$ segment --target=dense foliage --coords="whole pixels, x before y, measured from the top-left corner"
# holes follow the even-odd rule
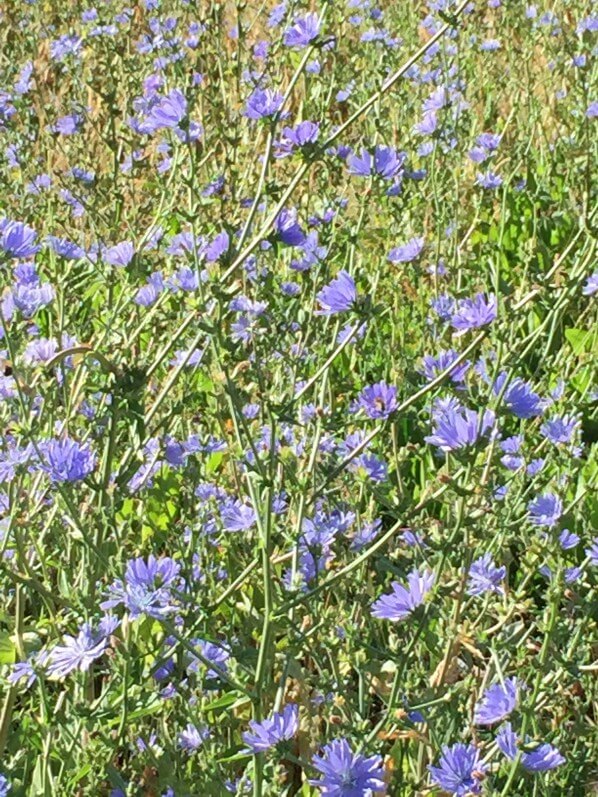
[[[1,6],[0,137],[0,358],[0,551],[0,795],[215,797],[228,794],[358,797],[387,794],[586,795],[595,787],[596,734],[597,380],[595,165],[598,100],[595,60],[598,19],[588,1],[321,0],[166,0],[28,1]]]

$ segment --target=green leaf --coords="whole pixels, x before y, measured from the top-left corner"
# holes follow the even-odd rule
[[[207,475],[212,475],[219,467],[222,462],[224,456],[223,452],[213,452],[208,458],[206,462],[206,469]]]
[[[565,330],[565,337],[571,345],[575,354],[579,356],[587,351],[591,350],[592,339],[595,334],[591,331],[584,330],[573,328],[569,328]]]
[[[231,691],[208,704],[204,707],[204,711],[214,711],[218,709],[225,708],[235,704],[235,706],[241,705],[244,703],[249,702],[249,698],[241,693],[236,691]]]
[[[8,632],[0,632],[0,664],[12,664],[15,662],[16,654],[16,650]]]
[[[69,788],[72,788],[78,783],[85,778],[87,774],[91,771],[91,764],[85,764],[69,781]]]

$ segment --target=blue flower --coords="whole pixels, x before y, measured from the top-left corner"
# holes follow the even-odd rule
[[[12,788],[11,784],[9,782],[4,775],[0,775],[0,797],[7,797],[8,793]]]
[[[227,672],[228,668],[228,662],[231,656],[229,647],[224,643],[217,643],[207,640],[197,639],[193,639],[192,644],[202,656],[205,659],[221,671]],[[206,664],[197,656],[189,652],[189,662],[187,665],[187,674],[195,673],[205,669],[205,679],[215,679],[220,677],[218,670],[207,668]]]
[[[306,240],[306,236],[297,220],[297,212],[294,208],[281,210],[275,221],[275,231],[282,242],[289,246],[301,246],[305,244]]]
[[[536,749],[529,753],[525,753],[522,758],[522,764],[525,769],[531,772],[539,772],[551,770],[565,763],[566,759],[561,754],[557,748],[547,743],[541,743]]]
[[[480,48],[483,51],[492,52],[500,49],[501,45],[499,41],[495,39],[489,39],[481,43]]]
[[[223,229],[206,247],[205,254],[206,262],[211,263],[216,262],[221,256],[227,253],[230,245],[230,238],[227,232]]]
[[[60,678],[77,669],[83,672],[87,671],[93,662],[103,654],[108,646],[108,639],[120,622],[115,618],[109,616],[100,623],[98,631],[94,632],[90,623],[84,623],[76,637],[65,635],[64,644],[55,646],[50,653],[47,667],[47,671],[50,676]]]
[[[476,183],[480,186],[486,189],[494,190],[500,187],[503,182],[503,178],[491,171],[484,173],[478,173],[476,177]]]
[[[39,310],[52,302],[55,295],[53,287],[48,283],[19,283],[14,286],[12,292],[6,298],[3,304],[3,310],[5,317],[10,317],[14,308],[19,311],[27,318],[30,318]]]
[[[592,541],[589,547],[584,550],[589,559],[590,564],[595,567],[598,566],[598,537],[595,537]]]
[[[70,114],[57,119],[55,123],[51,128],[51,131],[63,135],[73,135],[79,133],[84,120],[82,115],[76,114]]]
[[[556,445],[570,443],[576,431],[581,425],[578,417],[571,415],[554,416],[543,423],[540,429],[543,436]]]
[[[488,766],[481,760],[479,750],[472,745],[466,745],[462,743],[456,743],[451,747],[443,746],[438,766],[432,766],[428,767],[435,785],[452,795],[463,797],[470,794],[479,794],[481,790],[481,783]]]
[[[220,513],[223,525],[226,531],[232,532],[245,531],[252,527],[256,521],[255,513],[251,506],[245,504],[240,500],[228,500],[221,506]]]
[[[580,542],[580,538],[576,533],[571,532],[567,529],[563,529],[563,530],[559,536],[559,542],[563,550],[569,550],[577,546]]]
[[[180,124],[186,116],[187,112],[187,101],[182,92],[178,89],[174,89],[167,95],[159,98],[158,102],[152,107],[146,121],[148,126],[147,132],[154,132],[161,129],[171,129],[178,128]]]
[[[500,449],[504,452],[510,454],[515,454],[519,452],[524,439],[522,435],[516,435],[506,438],[500,442]]]
[[[547,743],[540,743],[535,749],[530,752],[524,752],[521,759],[521,763],[525,769],[531,772],[539,772],[551,770],[563,764],[566,760],[561,754],[557,748]],[[496,741],[499,748],[508,759],[513,760],[517,757],[519,741],[512,728],[511,723],[507,722],[500,729],[497,735]]]
[[[438,447],[443,451],[448,452],[474,445],[480,436],[491,430],[495,423],[495,415],[490,409],[480,413],[462,406],[457,401],[444,408],[435,408],[433,415],[433,434],[425,437],[424,440],[428,443]]]
[[[523,457],[507,454],[500,459],[502,465],[509,470],[513,471],[517,471],[525,465],[525,461]]]
[[[368,478],[375,482],[381,482],[385,481],[388,475],[388,465],[381,459],[372,454],[364,453],[352,461],[350,468],[351,471],[357,474],[362,473]]]
[[[420,257],[425,247],[425,239],[422,237],[413,237],[403,245],[391,250],[388,255],[388,260],[393,263],[406,263],[414,261]]]
[[[319,137],[319,124],[311,121],[302,121],[295,128],[287,127],[283,128],[283,137],[276,145],[276,156],[280,158],[293,153],[295,149],[306,148],[316,143]]]
[[[287,6],[286,1],[275,6],[270,13],[268,20],[268,28],[277,27],[282,21],[286,13]]]
[[[39,447],[42,458],[42,470],[49,474],[51,481],[55,483],[79,481],[87,477],[95,468],[96,458],[94,453],[89,445],[80,443],[68,437],[60,439],[52,439],[41,443]]]
[[[336,339],[336,343],[341,346],[349,337],[352,345],[358,340],[362,340],[367,330],[367,322],[363,322],[355,332],[354,326],[349,322],[343,326],[339,332]]]
[[[512,729],[511,723],[508,722],[502,725],[497,734],[496,741],[498,747],[505,756],[511,760],[515,758],[517,754],[517,747],[518,743],[517,738]]]
[[[385,180],[391,180],[400,177],[403,173],[406,156],[404,152],[397,153],[393,147],[377,146],[374,150],[374,157],[373,166],[375,173]]]
[[[323,748],[322,755],[315,755],[312,759],[312,765],[322,775],[319,779],[309,780],[310,784],[317,787],[322,795],[329,797],[370,797],[372,792],[384,792],[386,788],[381,756],[377,755],[368,757],[353,752],[347,740],[343,738],[331,742]]]
[[[588,277],[584,286],[582,290],[583,295],[589,296],[593,296],[598,290],[598,271],[596,271]],[[598,108],[598,102],[597,105]]]
[[[276,712],[261,722],[249,721],[250,731],[246,731],[242,735],[243,740],[253,753],[262,753],[281,742],[292,738],[296,735],[299,725],[298,706],[294,704],[287,704],[281,712]]]
[[[430,306],[442,321],[449,321],[453,317],[455,310],[455,300],[447,294],[443,294],[432,300],[431,299]]]
[[[129,561],[126,568],[124,580],[118,579],[107,589],[107,600],[99,604],[101,609],[109,609],[123,604],[133,620],[143,614],[159,619],[175,611],[172,590],[182,591],[184,585],[179,577],[180,565],[169,557],[156,558],[151,554],[147,560],[140,558]]]
[[[392,585],[392,592],[377,599],[372,606],[372,615],[379,619],[387,619],[393,621],[399,621],[405,619],[418,607],[423,604],[426,596],[433,586],[435,577],[432,572],[424,571],[421,575],[416,569],[407,576],[408,586],[404,586],[395,581]]]
[[[66,259],[75,260],[85,257],[85,252],[81,247],[67,239],[63,239],[55,236],[47,236],[46,241],[55,253]]]
[[[137,292],[134,298],[136,304],[147,307],[152,305],[157,299],[165,286],[162,273],[158,271],[153,273],[148,277],[146,285],[142,286]]]
[[[124,241],[113,246],[105,250],[103,254],[103,258],[105,262],[113,266],[123,268],[130,264],[135,254],[135,250],[133,244],[127,241]]]
[[[36,231],[24,223],[16,221],[11,221],[5,217],[0,220],[0,249],[9,257],[21,259],[25,259],[33,256],[41,249],[40,245],[36,244],[37,235]]]
[[[368,386],[361,391],[356,401],[356,409],[362,409],[370,419],[387,419],[397,408],[397,392],[396,387],[387,385],[383,380],[381,382]]]
[[[353,308],[357,299],[357,292],[354,280],[348,272],[341,270],[338,275],[330,284],[325,287],[317,294],[317,298],[320,308],[316,313],[322,315],[332,315],[341,312],[347,311]]]
[[[496,683],[489,687],[484,693],[480,701],[476,703],[474,715],[474,722],[479,725],[491,725],[505,719],[513,710],[517,704],[519,693],[519,681],[515,678],[508,678],[502,683]]]
[[[532,477],[536,475],[541,471],[544,466],[545,462],[544,458],[536,458],[529,463],[526,469],[527,474]]]
[[[401,176],[404,168],[404,163],[407,156],[403,153],[398,153],[392,147],[376,146],[372,155],[367,149],[362,149],[360,155],[352,154],[348,157],[347,162],[350,174],[363,177],[368,177],[375,174],[385,180],[391,180]]]
[[[320,32],[320,22],[316,13],[308,13],[303,17],[296,19],[292,25],[284,32],[283,41],[286,46],[301,49],[307,47],[310,43],[316,39]]]
[[[491,294],[486,301],[484,294],[478,293],[473,299],[467,298],[459,301],[456,312],[452,315],[451,322],[453,328],[461,332],[487,325],[496,319],[497,313],[497,304],[496,297]]]
[[[509,383],[504,391],[503,397],[503,401],[508,410],[514,414],[517,418],[528,419],[534,417],[542,413],[542,402],[540,398],[524,380],[516,378]],[[507,373],[502,373],[496,379],[493,386],[493,391],[497,396],[500,394],[507,379]]]
[[[197,728],[196,726],[189,722],[186,727],[178,736],[177,741],[180,748],[190,754],[198,750],[203,745],[204,741],[210,737],[210,732],[208,728],[204,727]]]
[[[12,670],[7,676],[7,680],[12,684],[16,684],[20,682],[24,679],[26,688],[30,688],[37,679],[39,671],[45,668],[50,656],[50,651],[43,649],[32,655],[27,660],[15,663]]]
[[[547,493],[537,497],[528,504],[528,516],[531,523],[537,526],[544,526],[551,528],[557,524],[563,512],[563,507],[561,499],[557,496],[551,493]]]
[[[351,550],[358,551],[372,542],[377,537],[381,530],[381,519],[377,519],[368,523],[364,523],[358,531],[354,535],[351,542]]]
[[[259,120],[266,117],[275,115],[281,109],[283,102],[283,95],[270,89],[262,89],[256,88],[247,100],[244,113],[246,117],[252,120]]]
[[[467,593],[473,596],[480,595],[487,592],[493,592],[499,594],[504,594],[504,590],[501,584],[506,575],[506,566],[497,567],[493,561],[490,553],[487,553],[472,563],[469,572],[469,580],[467,586]]]
[[[433,109],[423,114],[421,121],[415,124],[413,128],[413,132],[422,136],[429,136],[433,135],[437,128],[438,122],[437,114]]]
[[[458,359],[459,355],[454,349],[439,352],[436,357],[429,355],[423,356],[423,374],[431,381]],[[450,371],[449,377],[454,384],[461,384],[465,379],[467,372],[471,365],[470,361],[465,361],[460,364]]]

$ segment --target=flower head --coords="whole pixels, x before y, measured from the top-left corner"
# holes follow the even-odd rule
[[[251,506],[245,504],[240,500],[229,500],[222,505],[220,513],[223,525],[226,531],[234,532],[247,530],[255,524],[256,518],[254,511]]]
[[[289,246],[303,246],[306,242],[306,236],[301,227],[297,219],[297,211],[293,208],[289,209],[282,209],[278,215],[275,222],[275,230],[278,236],[283,243]]]
[[[598,271],[596,271],[588,277],[584,286],[582,290],[583,295],[592,296],[598,292]]]
[[[462,406],[457,402],[443,408],[435,408],[433,416],[433,434],[424,438],[427,443],[437,446],[441,450],[447,452],[474,445],[480,436],[491,430],[495,423],[495,416],[493,411],[489,410],[480,413]]]
[[[36,231],[24,223],[16,221],[11,221],[5,217],[0,220],[0,249],[9,257],[23,259],[31,257],[37,253],[41,247],[35,243],[37,238]]]
[[[356,176],[365,177],[376,175],[384,180],[392,180],[396,178],[401,178],[404,168],[404,163],[407,156],[403,153],[398,153],[393,147],[377,146],[372,153],[362,148],[360,155],[352,154],[348,157],[347,162],[349,173]]]
[[[418,607],[423,604],[426,596],[433,586],[435,578],[432,572],[424,571],[421,575],[417,570],[413,570],[407,577],[408,586],[404,586],[396,582],[392,582],[392,593],[382,596],[372,604],[372,615],[379,619],[387,619],[393,621],[400,621],[407,617]]]
[[[277,149],[276,156],[281,157],[292,154],[295,149],[300,149],[315,144],[318,140],[320,131],[318,123],[309,121],[301,121],[295,128],[287,127],[283,128],[283,137],[276,145]]]
[[[99,605],[103,609],[109,609],[122,604],[133,619],[143,614],[159,619],[175,611],[173,589],[181,590],[183,586],[179,577],[180,565],[169,557],[156,558],[152,554],[146,560],[141,557],[128,562],[123,580],[117,579],[108,589],[106,600]]]
[[[353,752],[347,740],[343,738],[339,740],[334,740],[323,748],[322,755],[315,755],[312,760],[312,764],[321,774],[319,779],[310,781],[311,785],[316,786],[322,795],[329,797],[369,797],[373,791],[384,792],[386,788],[381,756],[377,755],[368,757]]]
[[[467,745],[460,743],[456,743],[452,747],[444,746],[438,766],[428,766],[434,783],[449,794],[461,797],[471,794],[479,794],[481,790],[481,781],[487,768],[486,764],[481,760],[479,750],[472,745]]]
[[[118,620],[109,616],[100,624],[98,631],[94,632],[90,623],[84,623],[76,637],[65,635],[63,645],[57,645],[50,653],[47,669],[48,675],[60,678],[77,669],[83,672],[87,671],[93,662],[104,653],[108,645],[108,638],[118,625]]]
[[[179,733],[177,741],[180,748],[190,754],[198,750],[203,745],[204,741],[210,737],[210,732],[208,728],[204,727],[197,728],[193,723],[188,723],[185,729],[180,733]]]
[[[519,692],[519,683],[517,678],[508,678],[502,683],[496,683],[489,687],[484,693],[481,700],[475,705],[474,722],[479,725],[491,725],[501,721],[507,717],[513,710],[517,704]]]
[[[476,183],[480,186],[484,188],[493,190],[499,188],[503,182],[503,178],[492,171],[488,171],[484,173],[478,173],[476,177]]]
[[[504,594],[504,590],[501,584],[506,575],[506,566],[497,567],[494,563],[490,553],[487,553],[472,563],[469,572],[469,580],[467,586],[467,593],[470,595],[479,595],[488,592],[494,592],[498,594]]]
[[[49,474],[51,481],[55,483],[80,481],[85,478],[94,470],[96,462],[95,454],[89,445],[80,443],[72,438],[65,437],[61,439],[52,439],[41,443],[39,447],[42,455],[42,469]]]
[[[496,741],[498,747],[505,756],[511,760],[515,758],[517,754],[518,741],[516,735],[513,730],[510,722],[505,722],[500,728],[497,734]]]
[[[266,117],[275,115],[280,109],[283,103],[283,95],[268,89],[262,89],[256,88],[247,100],[244,113],[246,117],[252,120],[259,120]]]
[[[528,419],[536,416],[542,413],[542,402],[538,394],[533,391],[529,384],[520,378],[516,378],[509,382],[504,390],[503,397],[503,401],[508,410],[514,414],[518,418]],[[502,373],[497,378],[493,386],[493,391],[495,395],[499,395],[503,389],[507,377],[507,373]]]
[[[545,421],[540,430],[544,437],[555,445],[571,443],[576,431],[581,425],[578,417],[571,415],[565,415],[563,416],[555,416]]]
[[[147,120],[148,128],[148,132],[154,132],[161,129],[173,129],[178,127],[185,117],[187,113],[187,101],[182,92],[178,89],[173,89],[168,95],[161,97],[157,103],[152,107]]]
[[[215,669],[211,668],[201,659],[205,660],[222,672],[226,673],[228,669],[228,662],[231,656],[230,651],[226,643],[216,643],[208,640],[194,639],[193,644],[196,649],[201,655],[203,659],[189,652],[189,662],[187,666],[187,673],[199,672],[201,670],[205,670],[205,678],[210,679],[216,679],[220,677],[220,673]]]
[[[489,295],[487,300],[483,294],[479,293],[473,299],[467,298],[459,301],[456,312],[452,316],[451,323],[454,329],[462,333],[469,330],[490,324],[497,317],[497,303],[495,295]]]
[[[335,279],[318,293],[317,299],[321,308],[315,312],[322,315],[331,315],[350,310],[355,305],[357,298],[357,292],[355,282],[349,273],[342,269]]]
[[[566,760],[561,754],[557,748],[547,743],[540,743],[535,749],[530,752],[526,752],[522,755],[521,762],[523,767],[530,772],[539,772],[551,770],[563,764]],[[519,742],[510,722],[506,722],[499,730],[496,740],[499,748],[508,759],[513,760],[517,757]]]
[[[397,409],[396,387],[387,385],[383,380],[365,388],[361,391],[357,399],[356,404],[356,409],[362,409],[369,418],[376,419],[387,418]]]
[[[113,266],[123,268],[130,264],[135,254],[135,250],[133,244],[127,241],[116,244],[104,251],[103,257],[105,262]]]
[[[388,256],[388,260],[393,263],[407,263],[418,259],[421,255],[425,246],[425,239],[421,236],[412,238],[404,244],[391,250]]]
[[[14,309],[20,311],[26,318],[30,318],[39,310],[52,302],[55,295],[54,289],[50,283],[43,283],[37,282],[18,282],[13,288],[11,293],[7,295],[3,304],[3,309],[5,317],[9,317]]]
[[[309,13],[302,17],[298,18],[294,22],[285,32],[283,37],[283,41],[286,46],[301,49],[307,47],[312,41],[316,39],[320,32],[320,22],[316,13]]]
[[[563,764],[566,760],[557,748],[547,743],[541,743],[531,752],[524,754],[522,758],[522,764],[524,768],[531,772],[539,772],[551,770]]]
[[[297,733],[299,725],[298,708],[297,704],[287,704],[281,712],[276,712],[261,722],[249,721],[250,730],[243,733],[242,738],[252,752],[257,753],[264,752],[282,741],[291,739]]]
[[[424,355],[422,365],[422,371],[426,378],[431,381],[448,368],[454,362],[458,359],[459,355],[455,350],[451,349],[446,351],[442,351],[435,357],[431,355]],[[458,384],[464,382],[467,372],[471,365],[470,361],[465,361],[454,367],[449,375],[452,382]]]
[[[588,556],[590,564],[595,567],[598,566],[598,537],[594,537],[589,547],[585,549],[586,556]]]
[[[528,516],[531,523],[537,526],[544,526],[550,528],[554,527],[558,522],[563,512],[563,507],[561,499],[557,495],[550,493],[546,493],[537,497],[528,504]]]

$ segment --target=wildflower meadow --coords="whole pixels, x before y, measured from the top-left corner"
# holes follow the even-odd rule
[[[598,794],[598,462],[597,186],[598,114],[598,7],[590,0],[111,0],[3,0],[0,17],[0,797],[441,797],[581,797]]]

